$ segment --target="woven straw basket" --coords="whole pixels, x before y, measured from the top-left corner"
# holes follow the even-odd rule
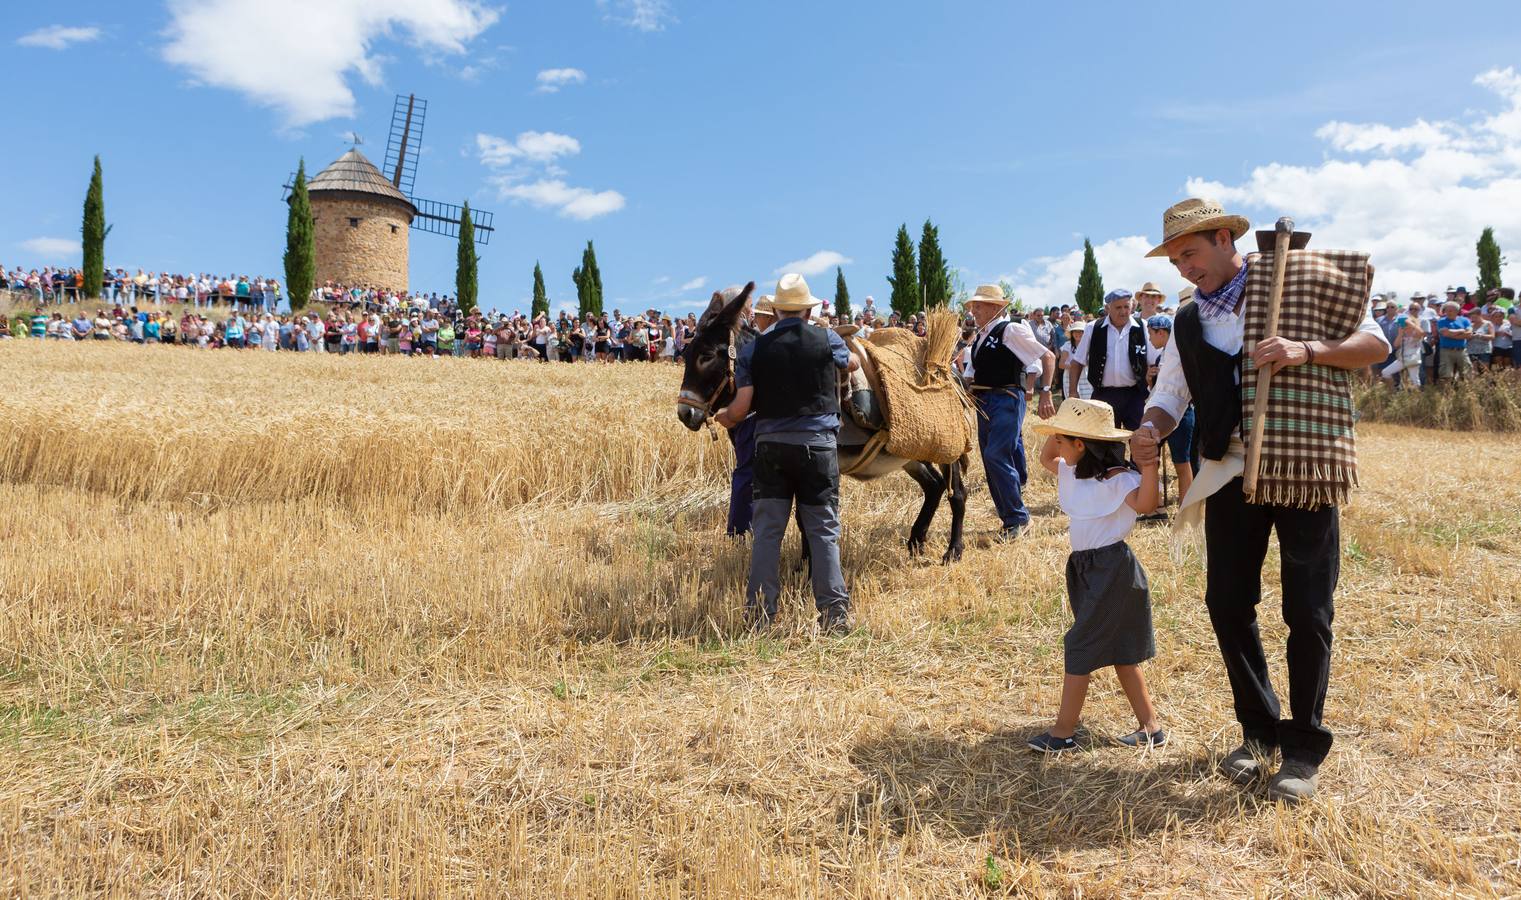
[[[936,309],[927,315],[927,337],[921,338],[906,329],[895,328],[875,330],[863,346],[878,374],[887,425],[886,452],[899,458],[936,464],[951,464],[971,452],[975,424],[971,402],[951,370],[951,358],[960,327],[958,316],[948,310]]]

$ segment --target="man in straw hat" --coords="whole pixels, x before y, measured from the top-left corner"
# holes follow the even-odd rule
[[[1022,385],[1024,371],[1032,362],[1040,365],[1038,414],[1043,420],[1055,414],[1051,396],[1051,384],[1054,371],[1054,355],[1037,340],[1027,323],[1013,322],[1002,316],[1009,303],[999,284],[984,284],[965,302],[977,327],[963,374],[972,383],[971,391],[978,408],[978,440],[989,488],[1001,525],[1000,540],[1015,538],[1030,518],[1022,499],[1022,488],[1027,476],[1022,430],[1028,397]]]
[[[1105,295],[1105,313],[1086,333],[1071,355],[1068,396],[1076,395],[1078,383],[1086,371],[1094,399],[1107,403],[1115,412],[1117,426],[1132,430],[1139,425],[1147,395],[1147,369],[1161,355],[1148,341],[1144,324],[1133,315],[1134,301],[1130,291],[1119,289]]]
[[[837,380],[839,371],[852,371],[860,365],[841,338],[830,329],[805,327],[811,311],[820,304],[801,275],[784,274],[770,305],[778,318],[772,328],[739,351],[734,370],[735,398],[714,417],[719,424],[729,428],[755,411],[753,546],[746,603],[754,622],[768,625],[777,614],[780,591],[780,544],[796,500],[799,522],[810,550],[812,581],[820,628],[829,633],[848,629],[849,598],[839,560],[839,476],[836,437],[840,425]]]
[[[1245,741],[1220,762],[1221,773],[1244,785],[1263,779],[1274,752],[1282,751],[1283,764],[1269,783],[1269,796],[1293,803],[1311,796],[1333,735],[1321,722],[1330,672],[1333,601],[1340,563],[1338,507],[1355,481],[1351,404],[1342,370],[1362,369],[1387,355],[1388,346],[1365,301],[1372,272],[1365,254],[1337,251],[1293,251],[1280,319],[1279,336],[1263,338],[1273,265],[1271,258],[1245,262],[1233,243],[1250,229],[1246,218],[1228,214],[1214,201],[1189,198],[1163,213],[1163,241],[1147,256],[1165,256],[1196,289],[1194,301],[1180,307],[1142,424],[1130,441],[1138,464],[1156,459],[1158,442],[1171,433],[1191,401],[1194,405],[1203,463],[1178,514],[1179,522],[1195,521],[1203,506],[1207,561],[1205,602],[1229,678]],[[1281,719],[1257,625],[1262,566],[1274,529],[1281,549],[1282,612],[1289,631],[1287,654],[1291,719]],[[1265,434],[1274,437],[1288,426],[1291,453],[1265,443],[1254,496],[1245,494],[1243,434],[1250,432],[1248,401],[1255,398],[1256,369],[1270,366],[1274,373]]]
[[[1158,313],[1166,298],[1166,294],[1153,282],[1147,282],[1135,294],[1135,300],[1139,307],[1139,317],[1142,322],[1147,322]]]

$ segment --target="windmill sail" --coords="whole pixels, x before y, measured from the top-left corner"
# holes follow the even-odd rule
[[[411,195],[415,181],[418,157],[420,153],[427,101],[409,95],[397,95],[393,108],[393,114],[382,171],[392,180],[392,184],[405,194]]]
[[[463,209],[459,205],[412,197],[412,202],[418,211],[412,222],[412,229],[426,232],[458,237]],[[493,212],[471,208],[471,216],[476,244],[488,245],[490,237],[493,232]]]

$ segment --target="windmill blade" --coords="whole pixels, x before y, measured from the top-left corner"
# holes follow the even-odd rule
[[[463,208],[458,205],[412,197],[412,202],[417,210],[417,215],[413,218],[411,227],[416,230],[458,238]],[[476,244],[487,245],[494,230],[493,225],[494,216],[492,212],[471,208],[471,215]]]
[[[396,96],[383,168],[383,172],[402,193],[410,195],[415,181],[417,162],[420,154],[427,101],[409,94]]]

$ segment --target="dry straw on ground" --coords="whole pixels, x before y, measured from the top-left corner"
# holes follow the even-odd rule
[[[1031,756],[1021,739],[1049,722],[1059,685],[1064,539],[1047,480],[1031,481],[1035,527],[1014,546],[973,546],[959,565],[905,564],[900,548],[918,493],[906,477],[844,487],[845,561],[862,627],[841,640],[811,637],[802,575],[790,578],[783,631],[750,637],[737,616],[747,550],[722,537],[727,450],[675,422],[673,369],[359,359],[12,341],[0,347],[9,380],[0,407],[0,894],[42,896],[977,896],[1497,896],[1521,894],[1521,580],[1517,576],[1521,485],[1489,471],[1515,453],[1511,438],[1373,426],[1362,430],[1363,488],[1344,516],[1335,672],[1326,716],[1339,736],[1318,803],[1288,812],[1212,777],[1211,762],[1235,740],[1226,684],[1200,602],[1200,560],[1172,563],[1163,528],[1142,528],[1133,542],[1153,581],[1160,656],[1147,670],[1174,745],[1143,757],[1104,744],[1133,726],[1113,680],[1100,676],[1085,719],[1093,750],[1049,763]],[[1279,677],[1283,633],[1271,574],[1262,619]],[[979,473],[972,474],[971,529],[995,526]]]

